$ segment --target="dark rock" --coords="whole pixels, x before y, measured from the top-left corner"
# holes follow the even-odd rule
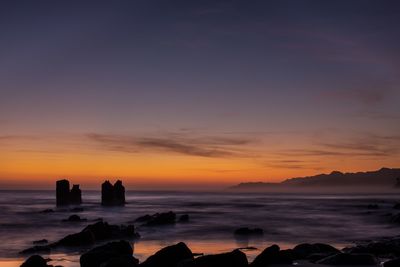
[[[379,209],[379,206],[376,204],[369,204],[367,207],[367,209]]]
[[[293,254],[292,250],[283,250],[281,251],[279,246],[277,245],[272,245],[259,254],[250,265],[250,266],[255,267],[262,267],[271,265],[276,264],[292,264],[293,262]]]
[[[400,257],[400,237],[395,237],[397,238],[386,239],[379,241],[370,242],[366,244],[360,245],[354,246],[356,247],[345,248],[344,251],[348,253],[365,253],[372,254],[378,257]]]
[[[87,219],[80,218],[80,216],[76,215],[72,215],[67,219],[63,220],[63,222],[80,222],[87,221]]]
[[[46,239],[42,239],[40,240],[36,240],[31,243],[35,244],[47,244],[48,242],[48,240]]]
[[[194,259],[191,250],[187,247],[185,243],[181,242],[180,243],[170,246],[164,248],[160,250],[150,257],[139,266],[144,267],[157,267],[161,266],[166,267],[176,267],[178,263],[185,260],[189,260]]]
[[[318,264],[333,265],[345,265],[354,266],[359,265],[374,266],[378,266],[378,262],[377,260],[373,255],[369,254],[355,254],[343,253],[339,253],[334,255],[333,255],[318,261],[317,262]]]
[[[400,258],[395,259],[391,260],[385,262],[383,265],[383,267],[399,267],[400,265]]]
[[[49,267],[49,265],[47,265],[47,261],[42,257],[38,255],[31,255],[26,261],[19,266],[22,267]]]
[[[400,209],[400,203],[396,203],[393,207],[393,209]]]
[[[125,241],[120,241],[118,242],[113,242],[94,248],[89,251],[85,253],[80,257],[80,261],[81,267],[96,267],[105,266],[112,267],[116,266],[123,267],[134,267],[138,266],[138,260],[133,257],[133,251],[131,246],[129,242]]]
[[[96,241],[96,239],[94,235],[91,231],[84,231],[77,233],[68,235],[60,240],[54,244],[52,245],[58,246],[71,247],[75,247],[93,245]]]
[[[125,200],[125,188],[122,184],[122,181],[118,180],[114,185],[115,203],[115,205],[125,205],[126,201]]]
[[[182,267],[219,267],[223,266],[236,267],[247,267],[248,263],[247,258],[245,254],[239,250],[235,250],[231,252],[212,255],[208,255],[199,257],[193,260],[187,261],[182,264],[181,263]]]
[[[244,236],[254,235],[259,236],[264,234],[263,230],[259,228],[253,228],[255,229],[244,227],[242,228],[240,228],[236,229],[234,233],[235,235]]]
[[[293,254],[296,259],[306,259],[312,255],[315,254],[321,254],[327,256],[328,256],[339,253],[340,251],[332,246],[328,245],[329,244],[318,243],[312,244],[304,243],[298,245],[293,248]]]
[[[125,189],[123,185],[122,186],[122,181],[118,180],[113,186],[107,179],[102,185],[102,205],[105,206],[120,206],[125,205],[126,201],[125,200]]]
[[[142,216],[135,219],[135,222],[146,222],[152,219],[152,216],[147,214],[147,215]]]
[[[157,213],[151,216],[151,219],[146,222],[145,225],[146,226],[156,226],[163,225],[174,224],[176,220],[176,215],[174,212],[170,211],[169,212],[163,213]]]
[[[184,214],[179,217],[179,222],[188,222],[189,220],[189,215],[188,214]]]
[[[64,179],[65,180],[60,180],[56,182],[56,202],[57,206],[62,206],[69,205],[70,201],[70,186],[69,181]]]
[[[392,215],[390,219],[391,222],[394,223],[400,223],[400,214],[394,214],[396,215]]]
[[[73,186],[70,192],[70,204],[77,205],[78,205],[82,204],[82,200],[81,191],[79,187],[79,185],[73,185]]]

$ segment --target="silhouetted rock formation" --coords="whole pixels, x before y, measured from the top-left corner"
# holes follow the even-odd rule
[[[63,206],[72,204],[75,205],[80,205],[82,202],[81,191],[79,187],[79,185],[73,185],[72,189],[70,191],[70,185],[68,180],[64,179],[56,182],[56,202],[57,206]]]
[[[396,267],[400,266],[400,258],[395,259],[391,260],[385,262],[383,265],[383,267]]]
[[[242,252],[237,249],[230,252],[210,255],[202,256],[189,261],[184,262],[180,265],[183,267],[218,267],[222,266],[237,267],[248,267],[248,261],[246,255]]]
[[[340,253],[340,251],[334,247],[330,245],[321,243],[310,244],[308,243],[304,243],[298,245],[293,248],[293,254],[295,259],[310,259],[310,256],[311,257],[317,260],[330,256],[334,254]]]
[[[105,206],[120,206],[125,205],[126,201],[125,200],[125,189],[123,185],[122,186],[122,181],[118,180],[113,186],[107,179],[102,185],[102,205]]]
[[[62,206],[71,204],[70,203],[70,186],[69,181],[64,179],[65,180],[60,180],[56,182],[56,202],[57,206]]]
[[[85,253],[80,257],[80,261],[81,267],[105,267],[109,266],[134,267],[138,266],[139,261],[133,257],[133,250],[129,242],[120,240],[122,241],[108,243],[102,246],[96,247]]]
[[[70,204],[76,205],[80,205],[82,202],[81,189],[80,191],[79,185],[73,185],[73,186],[70,192]]]
[[[80,217],[80,216],[74,214],[74,215],[69,216],[68,219],[64,219],[63,222],[80,222],[87,221],[87,219],[81,218]]]
[[[250,265],[250,266],[255,267],[261,267],[268,266],[274,264],[292,264],[293,262],[293,255],[292,250],[280,250],[280,247],[277,245],[272,245],[259,254]]]
[[[35,246],[27,249],[20,252],[20,254],[30,254],[40,252],[50,252],[52,248],[63,247],[76,247],[92,245],[97,242],[101,242],[107,240],[117,239],[124,238],[139,238],[140,236],[135,230],[134,225],[111,225],[106,222],[101,221],[96,223],[89,225],[80,232],[73,234],[68,235],[56,242],[48,245],[39,246]]]
[[[32,255],[23,263],[22,264],[20,267],[49,267],[51,266],[47,265],[47,261],[42,257],[39,255]]]
[[[142,216],[135,219],[135,222],[142,222],[144,226],[156,226],[174,224],[178,221],[176,220],[177,216],[174,212],[170,211],[169,212],[161,213],[156,213],[152,215],[147,214],[147,215]],[[179,218],[178,222],[182,223],[190,221],[189,220],[189,216],[188,214],[184,214],[179,217]]]
[[[142,267],[161,267],[159,266],[168,267],[175,267],[181,262],[185,260],[193,260],[193,255],[190,249],[186,245],[185,243],[181,242],[171,246],[165,247],[157,252],[153,255],[148,258],[142,263],[139,265]]]

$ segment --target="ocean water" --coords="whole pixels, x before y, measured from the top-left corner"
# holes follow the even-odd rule
[[[324,242],[341,248],[351,245],[355,242],[389,236],[399,235],[400,225],[391,224],[389,213],[396,213],[392,206],[400,200],[400,195],[340,195],[248,193],[139,192],[128,191],[126,197],[128,204],[124,207],[101,207],[100,202],[100,191],[83,191],[83,212],[76,213],[70,212],[68,208],[55,208],[55,193],[51,191],[0,191],[0,265],[9,267],[18,266],[25,256],[21,257],[18,252],[32,246],[32,241],[45,238],[52,242],[72,233],[80,231],[93,220],[101,218],[112,224],[126,224],[133,221],[139,216],[160,212],[175,211],[178,215],[189,214],[191,222],[159,227],[143,227],[135,223],[137,230],[141,235],[141,240],[132,241],[134,248],[134,256],[143,260],[161,248],[182,241],[186,242],[193,252],[209,254],[229,251],[236,248],[252,246],[259,249],[245,251],[250,261],[267,246],[275,243],[284,248],[289,248],[304,242]],[[79,250],[56,250],[50,255],[43,255],[55,260],[51,263],[71,267],[79,266],[79,255],[83,252]],[[232,232],[239,227],[259,227],[264,229],[264,235],[257,238],[237,239]],[[70,223],[61,221],[72,214],[78,214],[83,218],[87,218],[88,222]],[[380,209],[367,209],[369,204],[378,204]],[[55,213],[40,213],[46,209],[54,209]]]

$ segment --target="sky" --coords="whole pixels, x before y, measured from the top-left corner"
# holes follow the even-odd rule
[[[337,170],[347,172],[373,170],[383,167],[399,167],[400,155],[400,3],[394,0],[372,1],[368,0],[324,1],[291,0],[265,1],[166,1],[2,1],[0,11],[0,188],[50,188],[58,178],[66,178],[87,188],[98,187],[104,179],[121,179],[132,189],[219,188],[247,181],[281,181],[286,178],[325,173]]]

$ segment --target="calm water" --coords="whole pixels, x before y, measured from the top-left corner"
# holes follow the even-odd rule
[[[112,224],[125,224],[142,215],[160,212],[173,211],[179,214],[190,214],[190,222],[161,227],[141,227],[137,224],[137,229],[142,238],[134,243],[134,255],[142,260],[162,247],[181,241],[186,242],[194,253],[214,253],[228,251],[238,247],[254,246],[260,249],[275,243],[286,249],[302,242],[322,242],[343,247],[355,241],[398,235],[400,227],[390,224],[387,214],[395,212],[392,207],[400,197],[395,195],[317,195],[269,194],[217,193],[138,192],[127,192],[127,206],[115,208],[107,208],[99,206],[100,192],[83,192],[84,202],[84,211],[78,214],[83,218],[87,218],[89,222],[75,223],[67,223],[61,221],[73,213],[65,209],[57,209],[53,206],[55,202],[54,191],[0,191],[0,250],[1,266],[19,266],[18,251],[32,246],[32,241],[45,238],[52,242],[72,233],[82,230],[90,221],[100,217]],[[65,266],[79,266],[79,256],[82,251],[58,251],[48,256],[57,261],[52,263]],[[243,226],[264,228],[265,233],[263,237],[247,240],[236,240],[233,234],[234,229]],[[376,210],[368,210],[367,204],[378,204],[380,208]],[[247,251],[250,260],[260,251]],[[54,213],[41,213],[40,211],[51,208],[56,209]]]

